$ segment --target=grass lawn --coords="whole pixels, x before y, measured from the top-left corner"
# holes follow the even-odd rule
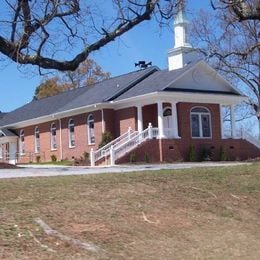
[[[0,180],[0,259],[206,259],[260,259],[260,163],[248,166],[211,168],[150,172],[141,172],[125,174],[107,174],[83,176],[50,177]],[[53,229],[66,236],[80,241],[97,245],[101,250],[95,253],[79,247],[70,242],[51,235],[47,235],[34,220],[40,218]]]

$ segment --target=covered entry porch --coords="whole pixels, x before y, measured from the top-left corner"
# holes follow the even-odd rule
[[[176,139],[185,138],[186,140],[195,139],[227,139],[224,127],[224,119],[222,115],[223,107],[229,107],[231,112],[230,114],[231,122],[231,131],[228,138],[234,139],[238,138],[234,109],[236,105],[242,101],[244,97],[230,95],[201,93],[187,93],[159,92],[156,94],[150,95],[150,98],[146,97],[139,101],[135,101],[136,113],[136,129],[139,133],[148,127],[149,123],[151,123],[153,127],[157,127],[159,132],[158,139]]]
[[[17,150],[18,136],[14,133],[7,129],[0,129],[0,162],[6,162],[12,164],[16,164],[17,162]]]

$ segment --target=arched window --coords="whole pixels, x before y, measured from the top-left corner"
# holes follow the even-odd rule
[[[39,153],[40,151],[40,132],[38,127],[35,127],[35,136],[34,134],[35,143],[34,141],[35,147],[35,153]]]
[[[69,143],[69,147],[71,148],[75,147],[75,137],[74,120],[72,119],[70,119],[68,125],[68,131]]]
[[[88,139],[88,144],[91,145],[91,144],[95,144],[95,140],[94,125],[94,118],[92,114],[91,113],[88,117],[87,121],[87,125]]]
[[[56,125],[57,124],[53,123],[52,122],[50,131],[51,137],[51,150],[56,150],[57,148],[56,132]]]
[[[25,141],[24,130],[22,130],[20,131],[19,140],[19,151],[21,155],[25,154]]]
[[[191,133],[193,138],[210,138],[212,130],[211,129],[211,116],[210,112],[207,108],[203,107],[196,107],[191,109],[191,116],[190,114],[191,121]]]
[[[172,114],[172,109],[168,107],[164,109],[163,115],[164,117],[169,116],[173,115]]]

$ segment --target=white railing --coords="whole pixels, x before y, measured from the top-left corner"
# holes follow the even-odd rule
[[[234,137],[233,138],[232,134],[230,130],[224,130],[224,134],[223,138],[226,139],[230,138],[239,139],[244,139],[254,145],[260,149],[260,140],[255,137],[251,135],[242,128],[237,130]]]
[[[246,132],[243,132],[241,136],[241,138],[246,140],[260,149],[260,140],[258,139]]]
[[[98,151],[93,152],[93,156],[92,154],[93,159],[91,159],[95,162],[110,155],[110,151],[112,146],[115,148],[130,139],[139,133],[136,131],[134,131],[129,127],[128,131],[123,134],[117,138],[113,140],[109,143],[97,150]]]
[[[137,131],[133,131],[129,128],[128,132],[122,135],[105,146],[96,151],[92,151],[90,156],[91,160],[91,166],[94,166],[96,161],[101,160],[99,159],[110,157],[111,166],[112,165],[114,165],[116,160],[124,155],[146,140],[149,139],[157,138],[159,132],[158,128],[153,128],[151,124],[149,124],[148,128],[143,131],[140,133]]]
[[[115,161],[129,152],[148,139],[158,138],[158,132],[159,134],[158,128],[152,128],[151,124],[150,126],[149,124],[148,128],[143,131],[119,146],[116,147],[113,151],[113,155],[111,159],[111,164],[114,164]]]

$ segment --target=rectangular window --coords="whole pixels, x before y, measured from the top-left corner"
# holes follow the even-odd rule
[[[210,116],[208,115],[201,115],[202,127],[202,136],[205,137],[209,137],[211,136],[210,125]]]
[[[57,149],[56,134],[56,128],[53,128],[51,131],[51,148],[52,150],[56,150]]]
[[[192,137],[200,137],[200,126],[199,119],[199,115],[195,114],[192,114],[191,117],[192,123],[191,121],[192,125]]]

